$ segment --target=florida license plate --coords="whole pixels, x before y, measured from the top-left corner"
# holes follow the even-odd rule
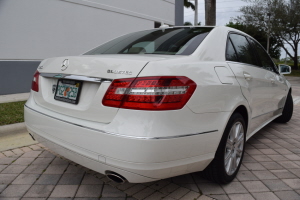
[[[54,97],[55,100],[61,101],[74,104],[78,104],[81,90],[82,85],[82,81],[72,80],[63,79],[59,79],[57,85]]]

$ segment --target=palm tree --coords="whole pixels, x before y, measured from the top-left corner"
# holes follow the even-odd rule
[[[190,8],[195,11],[194,23],[195,27],[198,23],[198,0],[194,0],[195,2],[194,4],[189,1],[191,0],[184,0],[184,5],[186,8]]]
[[[189,1],[191,0],[184,0],[184,7],[189,8],[190,8],[195,11],[195,5],[194,4]]]
[[[216,0],[205,0],[205,25],[210,25],[215,26],[216,24]],[[190,8],[195,11],[194,24],[195,26],[198,25],[198,0],[194,0],[195,3],[190,2],[190,0],[184,0],[184,7],[189,8]]]
[[[208,26],[215,26],[216,24],[216,0],[205,0],[205,25]]]

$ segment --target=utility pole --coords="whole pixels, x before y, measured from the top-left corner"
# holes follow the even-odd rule
[[[269,53],[269,47],[270,43],[269,45],[270,37],[270,19],[271,13],[267,13],[268,19],[268,25],[267,40],[267,53]]]
[[[216,0],[205,0],[205,25],[208,26],[215,26],[216,24]]]
[[[286,53],[285,60],[285,65],[287,62],[287,51]]]
[[[195,13],[194,22],[194,26],[197,26],[198,24],[198,0],[195,0]]]

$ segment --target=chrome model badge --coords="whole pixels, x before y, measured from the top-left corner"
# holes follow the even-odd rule
[[[64,71],[68,68],[69,64],[69,60],[67,59],[65,59],[62,64],[61,69],[63,71]]]
[[[132,75],[132,71],[118,70],[107,70],[107,73],[119,74]]]

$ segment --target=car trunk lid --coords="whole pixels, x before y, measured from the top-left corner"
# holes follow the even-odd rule
[[[39,92],[34,92],[34,98],[37,104],[43,107],[61,114],[66,115],[85,120],[106,123],[111,122],[118,110],[118,108],[108,107],[102,105],[102,99],[111,83],[112,79],[129,78],[133,78],[138,76],[142,69],[146,66],[149,61],[154,61],[167,58],[163,56],[121,55],[101,55],[99,56],[87,56],[61,57],[48,59],[42,62],[39,67],[40,76],[39,81]],[[58,96],[64,97],[58,93],[57,88],[61,89],[61,84],[73,84],[77,85],[81,80],[81,92],[78,92],[78,96],[79,100],[77,104],[66,102],[59,100]],[[67,94],[67,89],[60,94]],[[60,83],[57,81],[61,79]],[[61,80],[68,80],[66,82]]]

